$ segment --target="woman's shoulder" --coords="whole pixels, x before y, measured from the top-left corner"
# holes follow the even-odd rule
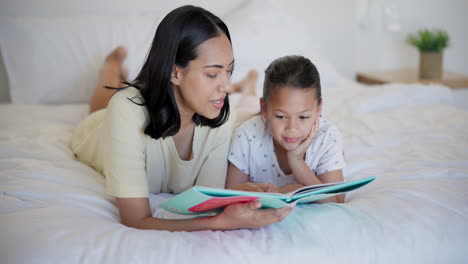
[[[128,120],[132,123],[132,121],[141,122],[141,121],[146,122],[149,116],[145,105],[144,104],[144,100],[139,90],[134,87],[130,86],[130,87],[122,89],[116,92],[112,97],[107,107],[107,111],[109,115],[114,116]]]
[[[200,126],[197,128],[198,134],[203,136],[199,138],[204,138],[217,139],[216,144],[221,144],[226,141],[230,142],[231,137],[235,128],[235,118],[234,116],[230,116],[227,122],[222,125],[215,128],[214,128],[207,126]]]
[[[218,138],[222,140],[226,138],[230,138],[232,134],[233,130],[233,124],[231,118],[229,118],[227,122],[217,127],[213,128],[209,126],[199,126],[198,129],[199,133],[203,134],[207,137],[212,138]]]
[[[135,102],[139,104],[134,104],[132,105],[143,105],[144,101],[143,97],[138,89],[132,86],[129,86],[129,87],[118,90],[112,97],[110,101],[110,102],[114,101],[118,101],[120,103],[125,103],[132,102],[129,100],[131,100]]]

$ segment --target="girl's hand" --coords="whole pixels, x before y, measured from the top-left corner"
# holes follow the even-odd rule
[[[290,212],[294,206],[288,206],[277,209],[259,209],[261,206],[261,202],[257,201],[253,201],[254,202],[232,204],[226,207],[223,212],[215,217],[215,225],[222,230],[227,230],[249,228],[256,229],[274,223],[282,221]]]
[[[234,186],[228,189],[247,191],[258,192],[279,192],[279,188],[276,185],[267,183],[260,183],[248,182],[246,183]]]
[[[303,161],[305,153],[315,138],[319,130],[319,116],[317,115],[315,122],[310,132],[308,137],[303,141],[301,143],[298,147],[293,150],[289,151],[287,154],[289,164],[290,164],[298,160],[299,160]]]

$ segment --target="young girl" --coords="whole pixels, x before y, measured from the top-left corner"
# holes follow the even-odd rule
[[[286,56],[273,61],[266,70],[263,91],[263,96],[260,101],[261,107],[261,114],[249,119],[238,128],[233,136],[228,157],[229,163],[226,187],[236,189],[253,191],[288,192],[304,186],[341,181],[343,181],[342,170],[344,163],[341,135],[335,126],[320,116],[322,108],[321,88],[319,74],[316,68],[309,59],[299,56]],[[341,195],[329,198],[324,201],[342,202],[345,198]]]
[[[216,229],[257,228],[280,221],[290,212],[291,207],[272,210],[258,210],[261,204],[257,202],[230,205],[218,216],[177,220],[152,217],[148,198],[150,193],[179,193],[195,185],[224,187],[227,169],[227,156],[231,134],[231,125],[227,122],[229,115],[230,76],[234,66],[234,61],[228,28],[218,17],[200,7],[184,6],[170,12],[158,26],[149,54],[139,74],[130,86],[107,90],[104,86],[119,87],[127,73],[121,63],[127,54],[124,48],[118,48],[108,57],[90,105],[91,114],[80,123],[72,139],[72,149],[78,159],[90,165],[105,176],[107,193],[115,197],[121,221],[125,225],[139,229],[180,230],[186,231]]]

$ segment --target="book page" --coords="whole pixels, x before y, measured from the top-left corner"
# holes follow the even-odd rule
[[[209,187],[199,186],[194,186],[193,188],[202,193],[208,195],[216,197],[242,196],[247,196],[268,197],[275,197],[279,199],[283,199],[288,197],[287,196],[283,194],[279,193],[259,192],[246,191],[227,189],[222,189]]]
[[[314,185],[306,186],[291,192],[283,194],[286,196],[291,197],[294,195],[302,193],[307,192],[325,187],[331,186],[343,183],[344,182],[333,182],[335,183],[330,183]]]
[[[310,195],[323,193],[334,194],[342,192],[346,192],[354,190],[363,186],[367,184],[375,179],[375,177],[368,177],[366,178],[360,179],[347,181],[330,183],[317,185],[307,186],[299,189],[292,193],[292,195],[287,199],[298,199]]]

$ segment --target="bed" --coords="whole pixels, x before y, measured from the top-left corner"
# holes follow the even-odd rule
[[[100,174],[76,159],[69,148],[73,130],[88,111],[87,99],[95,81],[100,62],[113,45],[124,43],[135,56],[129,62],[131,76],[136,73],[145,54],[141,48],[160,17],[143,16],[129,17],[124,24],[121,18],[80,17],[66,18],[2,18],[0,32],[9,36],[0,40],[0,46],[9,81],[10,103],[0,103],[0,263],[295,263],[311,262],[324,263],[467,263],[468,215],[468,111],[454,106],[454,93],[449,88],[437,85],[411,85],[395,84],[369,87],[361,85],[338,73],[331,63],[311,49],[305,36],[293,47],[286,42],[276,41],[269,49],[257,50],[244,44],[253,35],[261,35],[260,46],[271,40],[273,34],[260,30],[263,23],[277,23],[274,28],[288,34],[288,27],[297,25],[289,18],[279,18],[273,6],[258,15],[259,2],[253,1],[228,11],[223,17],[231,28],[236,55],[237,76],[241,76],[250,68],[263,69],[272,58],[289,53],[305,54],[316,63],[322,76],[325,117],[335,123],[343,134],[346,165],[344,176],[347,180],[376,176],[376,180],[363,188],[348,193],[344,204],[327,203],[297,206],[284,221],[256,230],[183,232],[145,231],[126,227],[121,224],[114,199],[105,193],[104,179]],[[150,197],[153,216],[170,218],[174,216],[157,207],[172,194],[157,194]],[[116,24],[126,33],[116,36],[114,29],[103,35],[101,31]],[[71,32],[62,38],[64,26]],[[75,63],[63,70],[66,61]],[[28,63],[21,63],[24,57],[28,57]],[[247,28],[245,23],[256,25]]]

